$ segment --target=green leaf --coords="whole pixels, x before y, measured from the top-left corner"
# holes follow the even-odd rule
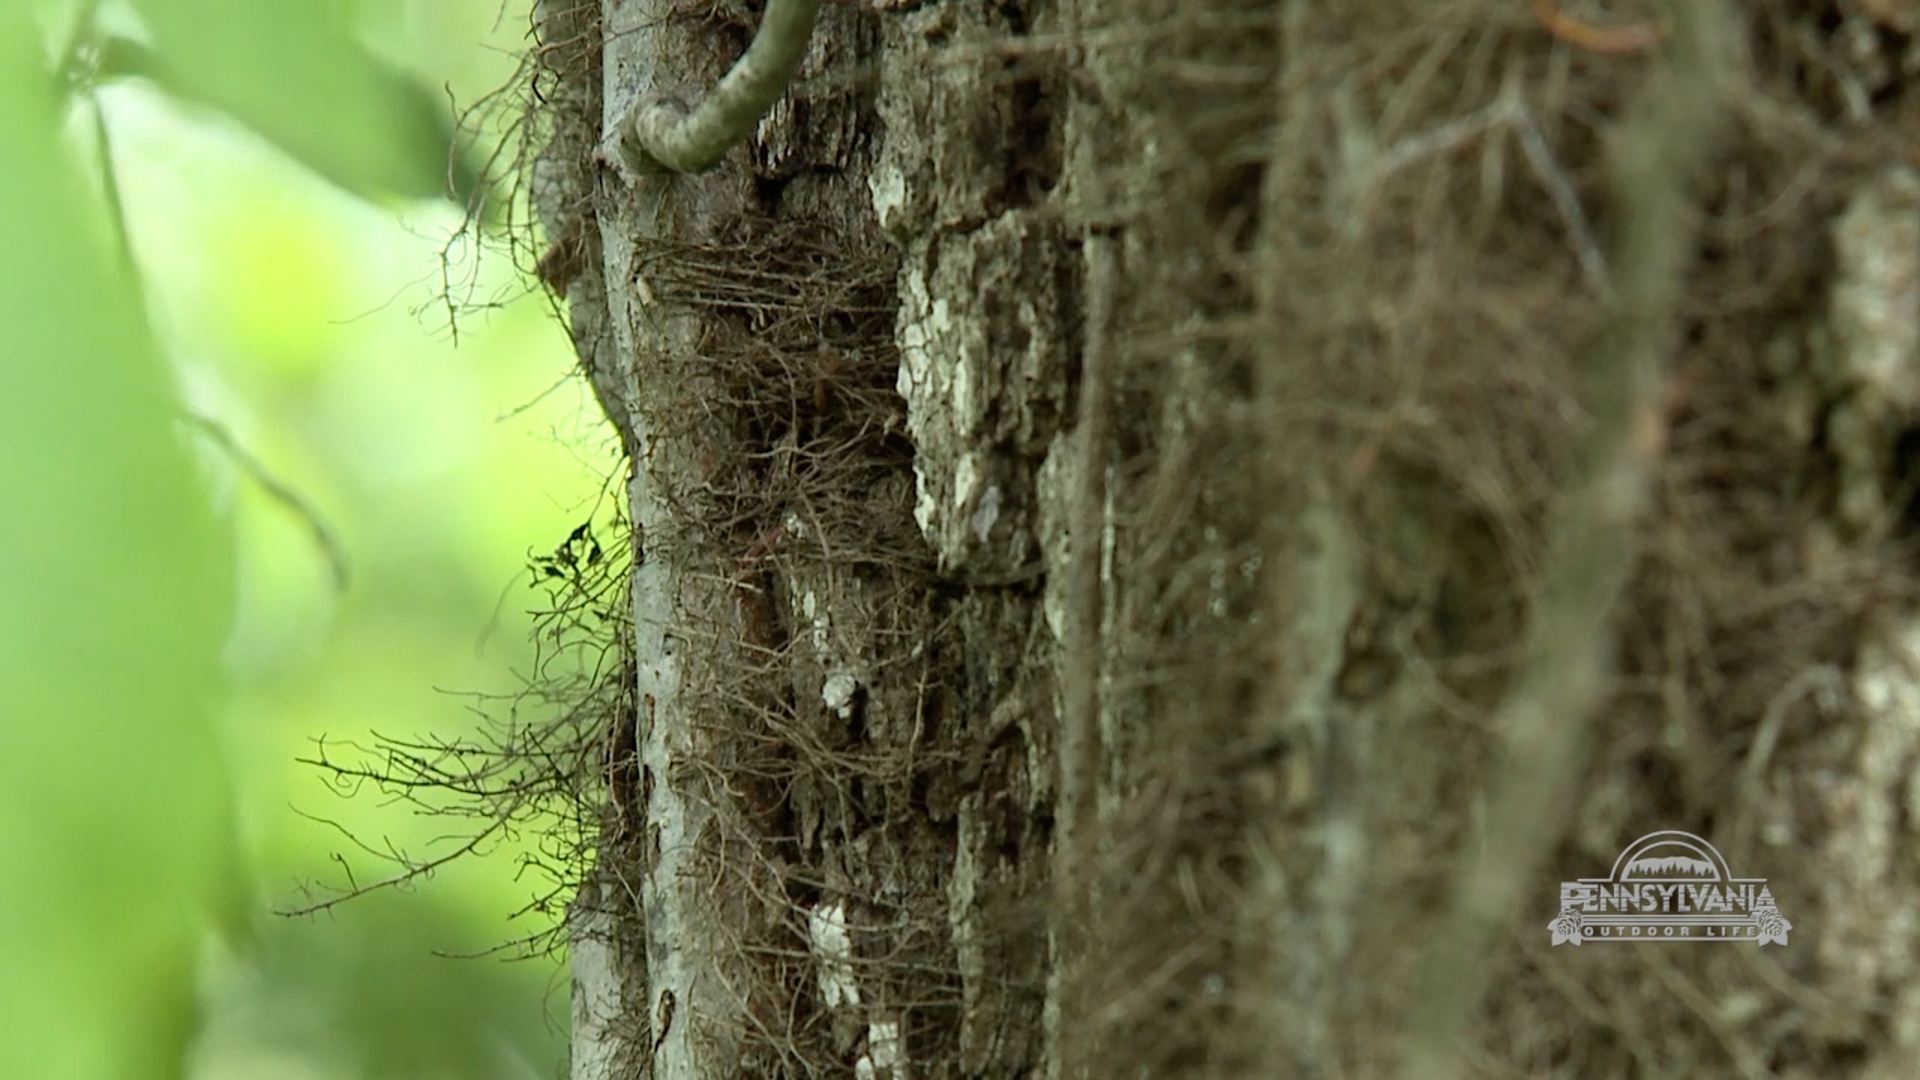
[[[212,106],[270,141],[320,175],[361,196],[466,197],[478,180],[464,154],[455,159],[453,130],[445,100],[365,50],[336,3],[320,0],[275,0],[271,3],[221,2],[214,0],[138,0],[139,8],[156,40],[154,49],[119,37],[101,43],[100,76],[146,76],[179,98]]]
[[[211,915],[237,894],[229,789],[210,724],[219,691],[218,655],[229,607],[226,559],[174,421],[173,389],[149,339],[134,290],[90,216],[98,213],[57,137],[57,103],[27,6],[0,3],[0,207],[0,297],[0,568],[0,832],[0,923],[6,963],[0,967],[0,1076],[76,1080],[176,1077],[192,1021],[194,961]]]

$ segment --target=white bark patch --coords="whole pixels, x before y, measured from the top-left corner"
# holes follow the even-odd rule
[[[1078,482],[1079,460],[1077,442],[1065,432],[1056,436],[1037,474],[1039,532],[1043,554],[1048,567],[1043,604],[1045,619],[1055,641],[1065,643],[1069,576],[1066,572],[1071,554],[1071,542],[1065,510],[1070,492]]]
[[[902,396],[911,399],[920,388],[929,386],[940,365],[936,362],[938,354],[943,352],[953,325],[952,315],[947,300],[931,298],[925,274],[917,266],[902,276],[901,320],[898,330],[901,362],[896,388]]]
[[[1824,906],[1829,923],[1817,938],[1819,954],[1849,998],[1869,1001],[1880,987],[1905,981],[1914,972],[1916,935],[1920,928],[1920,904],[1902,890],[1888,888],[1903,877],[1896,870],[1912,844],[1906,824],[1916,807],[1916,764],[1920,759],[1920,620],[1872,634],[1860,654],[1853,687],[1860,714],[1860,730],[1850,777],[1834,777],[1826,801],[1830,840],[1817,878],[1829,895]]]
[[[900,276],[896,340],[902,357],[896,387],[908,406],[908,432],[916,447],[916,521],[945,567],[1009,571],[1030,562],[1033,493],[1026,479],[1058,427],[1065,404],[1062,318],[1049,290],[1061,271],[1057,224],[1026,212],[1010,212],[966,234],[934,236],[910,254]]]
[[[844,672],[836,672],[826,679],[823,688],[823,703],[841,719],[849,719],[852,712],[852,705],[858,686],[858,680],[851,674]]]
[[[906,177],[896,164],[889,162],[879,166],[869,175],[868,184],[876,217],[882,229],[890,231],[898,227],[899,212],[907,205]]]
[[[1903,166],[1884,175],[1856,195],[1835,227],[1834,238],[1841,273],[1832,296],[1832,322],[1845,373],[1870,394],[1905,409],[1920,407],[1920,277],[1920,176]]]
[[[569,913],[569,956],[572,984],[572,1031],[571,1080],[613,1080],[618,1041],[610,1030],[621,1014],[620,982],[611,941],[616,929],[612,915],[578,902]],[[583,894],[592,895],[599,891],[596,885],[584,887]]]
[[[972,533],[977,541],[984,543],[988,541],[994,525],[998,520],[1002,500],[1001,487],[997,485],[989,485],[977,503],[970,522]]]
[[[966,366],[963,359],[964,345],[955,339],[952,312],[946,299],[930,297],[926,276],[916,267],[902,275],[900,316],[896,335],[900,350],[900,365],[895,388],[908,403],[911,418],[914,402],[923,402],[922,413],[932,406],[933,412],[945,414],[946,410],[931,404],[951,394],[955,369]],[[915,519],[924,534],[932,535],[943,515],[937,503],[948,484],[920,464],[928,455],[921,455],[915,464],[916,494]],[[918,424],[908,423],[917,445],[924,445],[924,437]]]
[[[816,656],[824,661],[830,649],[831,619],[816,592],[810,589],[802,596],[802,613],[808,623],[809,641]]]
[[[908,1075],[904,1041],[897,1021],[876,1021],[869,1025],[867,1051],[856,1061],[856,1080],[907,1080]]]
[[[971,363],[960,363],[952,366],[950,373],[951,406],[956,426],[956,433],[963,439],[972,437],[978,429],[981,419],[973,394],[975,387]]]
[[[852,941],[846,922],[844,904],[834,903],[817,905],[809,915],[809,935],[812,948],[820,962],[819,980],[822,995],[829,1008],[858,1007],[861,1000],[852,965]]]
[[[979,454],[968,453],[961,456],[955,468],[952,482],[954,509],[962,512],[971,504],[982,481],[978,466]]]
[[[1816,363],[1839,396],[1826,423],[1827,440],[1840,466],[1839,517],[1861,535],[1884,533],[1898,513],[1897,494],[1886,489],[1894,442],[1920,409],[1920,176],[1902,166],[1876,177],[1855,195],[1833,229],[1838,276],[1829,298],[1830,356],[1815,356]]]
[[[880,84],[888,90],[878,97],[879,129],[884,132],[871,173],[875,216],[885,230],[897,237],[924,235],[933,228],[977,221],[991,212],[994,196],[1004,181],[1003,150],[997,145],[982,146],[978,133],[1006,123],[1004,114],[993,110],[1002,96],[995,91],[1005,63],[989,49],[1005,35],[1004,25],[986,5],[924,4],[919,0],[866,0],[865,6],[878,10],[918,8],[881,21],[885,42],[880,52]]]

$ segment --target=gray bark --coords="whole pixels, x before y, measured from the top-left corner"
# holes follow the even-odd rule
[[[1037,903],[1044,876],[1044,717],[1050,700],[1036,603],[1032,465],[1047,451],[1063,402],[1066,364],[1058,229],[1023,208],[1000,209],[1015,85],[992,80],[1006,65],[987,55],[965,65],[929,64],[933,35],[988,41],[1002,22],[926,11],[893,17],[830,6],[790,94],[744,147],[701,176],[598,170],[587,128],[564,129],[546,156],[574,193],[547,200],[550,236],[584,235],[588,255],[567,287],[584,363],[636,460],[629,502],[647,551],[634,576],[642,830],[633,844],[610,843],[574,911],[576,1077],[795,1074],[835,1060],[868,1076],[1019,1075],[1036,1065],[1046,944]],[[725,35],[650,3],[615,3],[606,8],[599,121],[617,133],[637,101],[698,98],[730,61]],[[825,443],[849,427],[837,417],[754,431],[766,412],[858,410],[851,454]],[[716,407],[772,371],[784,373],[786,399]],[[873,304],[848,328],[822,328],[836,303]]]
[[[743,145],[695,177],[629,169],[599,150],[645,100],[698,100],[752,37],[745,11],[648,0],[544,5],[555,131],[535,186],[585,370],[633,458],[635,711],[599,860],[572,913],[576,1078],[771,1076],[1617,1075],[1780,1070],[1895,1075],[1920,1038],[1907,823],[1915,817],[1910,571],[1900,562],[1920,343],[1912,176],[1851,177],[1790,80],[1740,66],[1737,44],[1769,27],[1688,7],[1660,51],[1624,60],[1572,49],[1516,5],[1112,0],[827,4],[793,87]],[[1547,947],[1558,879],[1601,874],[1624,844],[1656,827],[1709,831],[1742,873],[1776,874],[1782,909],[1833,931],[1760,956],[1731,943],[1675,954]],[[1834,267],[1756,282],[1725,237],[1762,235],[1835,245]],[[1828,200],[1793,200],[1795,178],[1719,166],[1786,147]],[[1708,133],[1714,108],[1738,119],[1731,149],[1662,124]],[[1787,735],[1790,715],[1825,719],[1838,734]]]

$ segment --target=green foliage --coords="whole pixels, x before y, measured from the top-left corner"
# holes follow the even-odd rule
[[[252,981],[284,1016],[307,1016],[317,1000],[325,1029],[299,1048],[333,1047],[359,1076],[501,1075],[546,1040],[524,978],[497,967],[430,960],[444,908],[415,908],[348,931],[330,922],[248,926],[233,793],[216,719],[232,705],[221,657],[236,607],[230,522],[217,522],[190,452],[196,441],[142,305],[179,291],[180,266],[147,264],[141,234],[119,192],[153,189],[124,159],[148,132],[114,131],[113,156],[84,167],[60,137],[69,94],[129,77],[239,122],[340,187],[368,197],[445,196],[452,125],[440,98],[369,54],[327,0],[237,6],[189,0],[137,0],[149,41],[94,36],[88,19],[60,79],[38,45],[46,37],[28,5],[0,2],[0,235],[4,354],[0,360],[0,558],[10,571],[0,589],[0,926],[7,960],[0,976],[0,1076],[58,1080],[178,1080],[189,1045],[249,1023],[229,988]],[[211,1003],[221,1018],[212,1035],[198,1031],[195,988],[210,928],[251,935]],[[473,168],[452,169],[459,194],[477,182]],[[263,1045],[259,1024],[236,1037],[245,1047]],[[178,334],[178,311],[160,320]]]
[[[561,1075],[560,1044],[549,1035],[554,1021],[524,985],[530,969],[487,959],[434,956],[431,951],[458,949],[467,929],[490,932],[445,903],[444,889],[425,893],[372,895],[319,920],[276,919],[262,928],[257,956],[248,967],[216,981],[214,1019],[204,1056],[219,1062],[206,1079],[251,1078],[269,1074],[261,1059],[284,1058],[291,1051],[333,1074],[371,1080],[452,1080]],[[565,1014],[566,996],[550,995],[549,1007]]]
[[[5,357],[0,363],[0,562],[9,569],[0,590],[0,924],[7,937],[0,976],[0,1076],[50,1079],[175,1077],[191,1027],[193,965],[210,910],[230,904],[236,884],[228,792],[210,721],[219,693],[217,655],[231,604],[226,556],[175,428],[174,392],[146,331],[135,287],[119,269],[83,193],[89,189],[57,142],[57,99],[35,45],[41,35],[20,5],[0,5],[0,140],[8,165],[0,174],[0,292],[7,306]]]
[[[316,173],[361,196],[469,197],[480,177],[466,155],[456,155],[447,101],[366,51],[338,4],[327,0],[278,0],[272,3],[211,3],[207,0],[138,0],[139,11],[155,37],[155,48],[117,36],[100,42],[99,75],[105,78],[129,76],[149,78],[177,98],[211,106],[269,140]]]

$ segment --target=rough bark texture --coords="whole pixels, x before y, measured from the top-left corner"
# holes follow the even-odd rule
[[[699,178],[602,174],[586,127],[561,131],[548,160],[574,160],[590,249],[569,294],[584,359],[637,461],[630,502],[646,551],[635,578],[643,835],[636,845],[610,845],[575,914],[577,1076],[799,1074],[837,1063],[876,1075],[1019,1074],[1036,1067],[1046,944],[1036,900],[1045,875],[1045,707],[1050,698],[1036,621],[1033,469],[1059,422],[1067,371],[1058,229],[1011,212],[1005,161],[1021,85],[991,78],[1007,66],[994,57],[957,67],[929,64],[930,38],[956,31],[983,42],[1006,30],[1004,15],[956,29],[950,13],[893,17],[845,7],[828,9],[796,89],[762,125],[752,145]],[[725,68],[747,31],[724,14],[645,3],[607,6],[600,116],[611,126],[639,96],[662,91],[692,99]],[[960,120],[962,141],[931,159],[916,115]],[[914,446],[947,446],[945,472],[915,474]],[[592,69],[585,56],[555,61],[570,86]],[[548,230],[573,234],[561,209]]]
[[[703,176],[634,175],[595,156],[601,139],[648,92],[697,98],[750,39],[751,4],[545,0],[542,79],[555,130],[534,185],[585,370],[633,457],[636,718],[614,746],[608,833],[573,915],[575,1077],[863,1076],[1907,1075],[1920,1044],[1912,821],[1920,817],[1912,565],[1920,372],[1920,183],[1899,164],[1913,94],[1895,62],[1920,24],[1905,3],[1684,5],[1656,24],[1574,3],[969,0],[828,4],[798,81],[747,144]],[[1739,874],[1766,878],[1795,929],[1789,947],[1549,945],[1560,881],[1602,875],[1623,847],[1658,828],[1710,837]]]

